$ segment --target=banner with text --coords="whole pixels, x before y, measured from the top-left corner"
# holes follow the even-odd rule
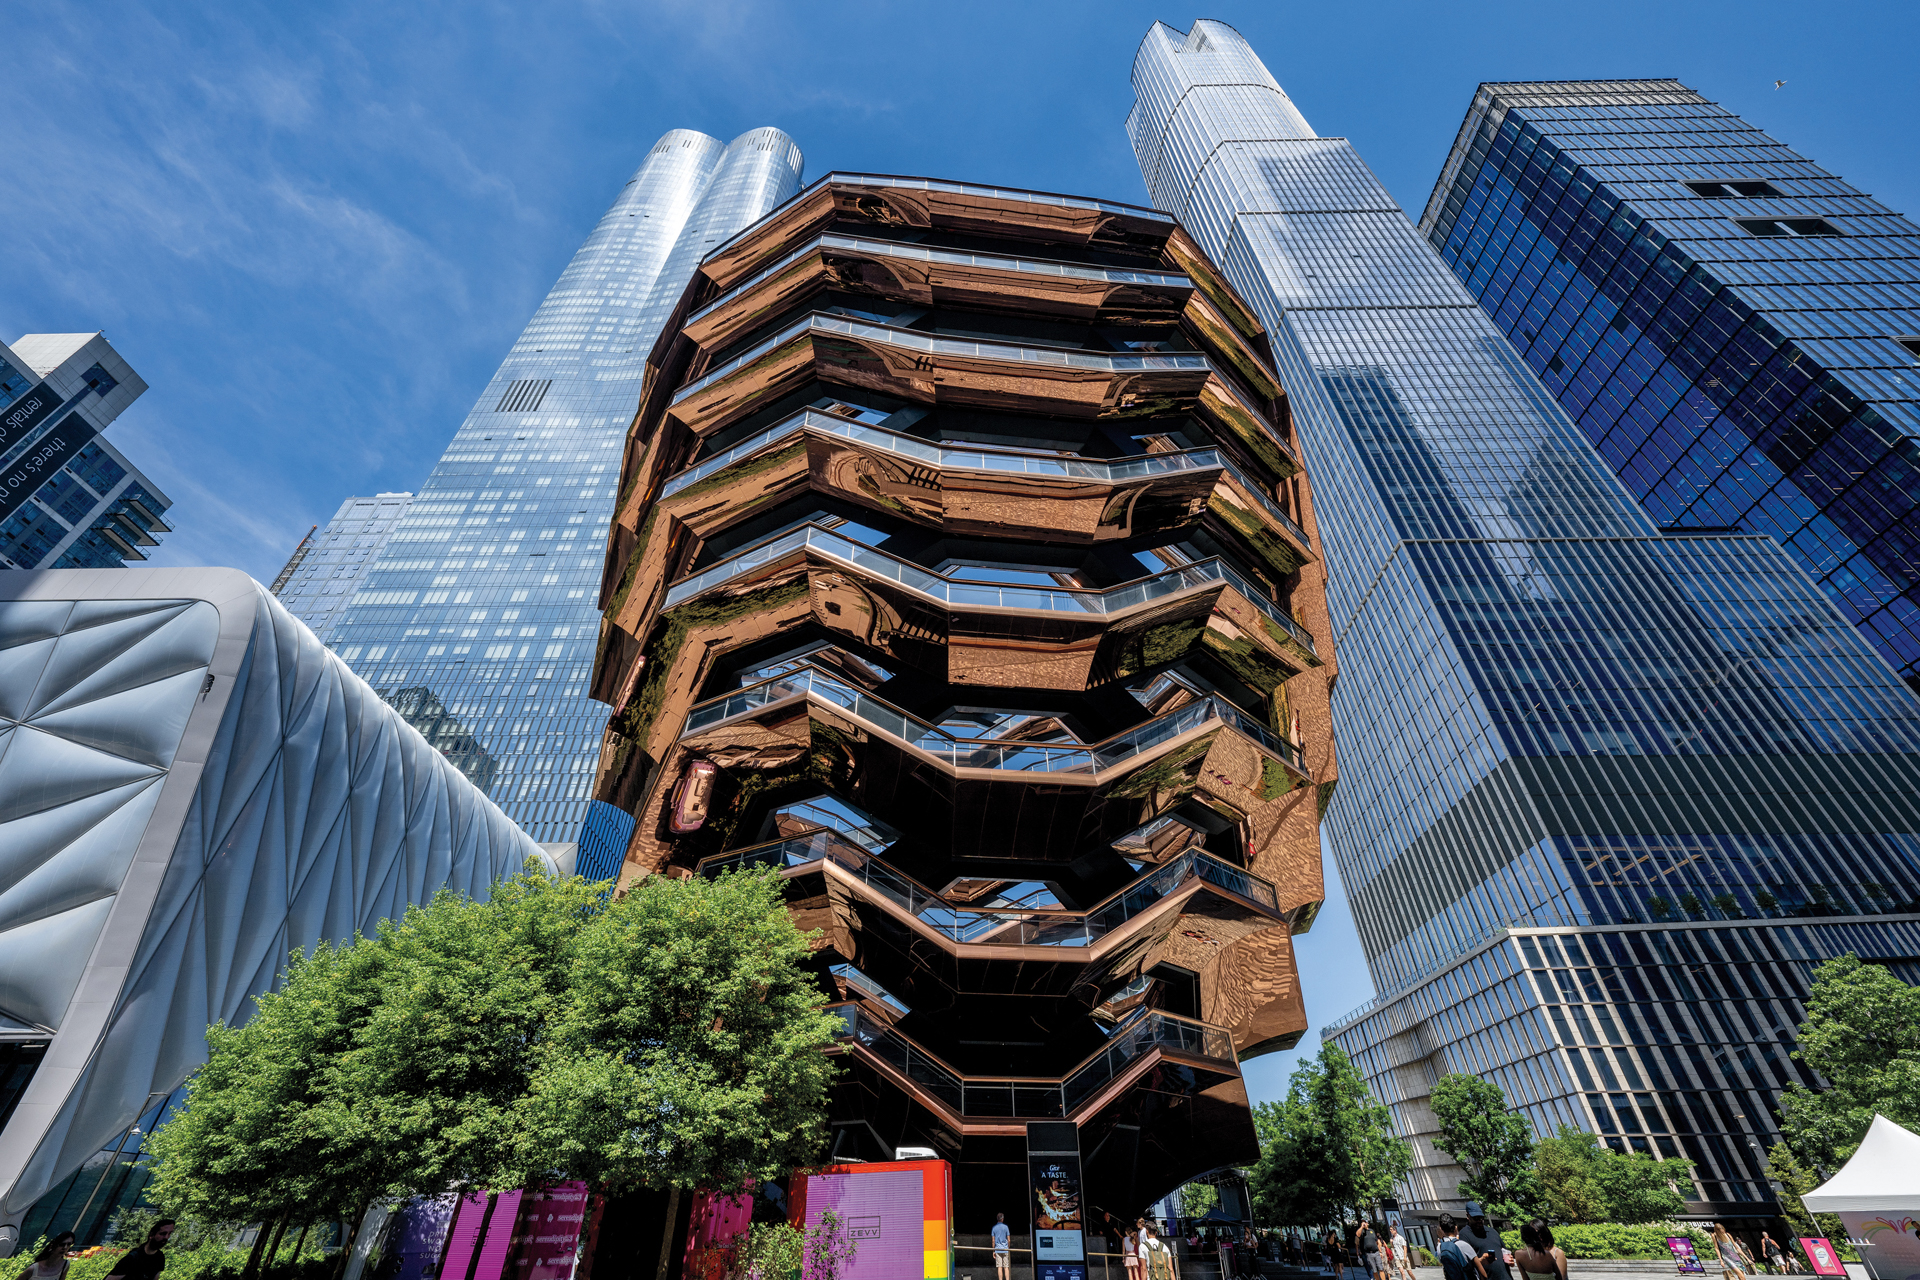
[[[98,429],[78,413],[70,413],[0,475],[0,521],[7,519],[48,479],[69,461],[98,433]]]

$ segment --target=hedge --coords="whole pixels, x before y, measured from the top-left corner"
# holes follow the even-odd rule
[[[1710,1234],[1694,1225],[1667,1222],[1637,1225],[1605,1224],[1578,1224],[1556,1225],[1551,1228],[1555,1243],[1571,1259],[1649,1259],[1671,1262],[1672,1255],[1665,1241],[1670,1236],[1688,1236],[1693,1240],[1696,1253],[1709,1262],[1713,1253]],[[1501,1238],[1509,1249],[1522,1248],[1519,1230],[1504,1231]]]

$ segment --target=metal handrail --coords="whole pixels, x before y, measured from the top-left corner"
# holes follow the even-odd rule
[[[833,233],[821,233],[693,313],[686,323],[693,323],[749,291],[794,262],[821,248],[835,248],[913,260],[963,266],[980,266],[1018,272],[1120,284],[1128,283],[1193,288],[1192,280],[1184,274],[1097,267],[1045,259],[1031,259],[937,248],[913,243],[866,238]]]
[[[823,176],[784,202],[783,206],[795,204],[829,183],[943,192],[1038,204],[1109,212],[1174,224],[1172,216],[1151,207],[1124,204],[1085,197],[897,175],[833,172]],[[764,222],[778,214],[776,210],[727,239],[703,256],[703,264],[741,239],[759,233]]]
[[[1306,533],[1262,487],[1254,483],[1226,454],[1214,447],[1102,460],[1023,450],[980,446],[958,447],[935,444],[884,428],[806,409],[670,477],[662,486],[663,499],[791,435],[808,430],[849,439],[942,468],[1056,476],[1114,484],[1147,476],[1218,468],[1226,471],[1259,502],[1264,510],[1309,549],[1312,542]]]
[[[1225,1029],[1156,1010],[1141,1010],[1114,1029],[1107,1044],[1062,1077],[965,1077],[892,1026],[873,1016],[854,1001],[826,1005],[843,1023],[837,1039],[852,1040],[963,1117],[1027,1116],[1065,1118],[1153,1049],[1171,1049],[1238,1067],[1231,1036]]]
[[[947,605],[996,607],[1048,612],[1078,612],[1106,616],[1216,581],[1232,586],[1266,617],[1275,622],[1309,653],[1316,654],[1311,635],[1221,558],[1212,557],[1104,589],[1044,588],[945,578],[903,558],[877,550],[824,527],[809,523],[746,549],[668,587],[663,607],[670,609],[717,586],[804,549],[836,559]]]
[[[1251,740],[1256,747],[1310,778],[1300,748],[1215,695],[1208,695],[1095,744],[1065,745],[958,737],[913,716],[819,668],[806,663],[786,673],[694,705],[680,734],[682,738],[725,720],[795,698],[813,697],[849,712],[883,732],[959,768],[1047,772],[1093,773],[1111,768],[1215,719]]]
[[[735,372],[806,331],[843,334],[933,354],[968,356],[1109,372],[1135,372],[1155,370],[1215,370],[1211,361],[1204,355],[1184,353],[1164,354],[1125,354],[1089,352],[1072,348],[1028,346],[1018,343],[948,337],[816,312],[809,314],[673,393],[671,403],[676,404]]]
[[[1139,878],[1084,911],[983,908],[954,903],[908,877],[872,853],[856,847],[826,831],[817,831],[707,857],[696,864],[696,872],[710,877],[756,865],[792,869],[832,862],[954,944],[1088,947],[1196,879],[1234,893],[1279,917],[1277,889],[1270,882],[1201,849],[1189,849],[1162,865],[1148,868]]]

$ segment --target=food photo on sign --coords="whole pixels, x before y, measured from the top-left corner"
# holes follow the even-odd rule
[[[1689,1237],[1666,1237],[1666,1244],[1676,1260],[1678,1274],[1704,1274],[1704,1266],[1697,1254],[1693,1240]]]

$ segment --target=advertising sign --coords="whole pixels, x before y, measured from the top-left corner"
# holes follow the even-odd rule
[[[1704,1265],[1698,1256],[1693,1239],[1684,1237],[1666,1237],[1666,1244],[1676,1261],[1678,1274],[1704,1274]]]
[[[1827,1238],[1800,1238],[1799,1243],[1812,1268],[1814,1275],[1844,1277],[1847,1273],[1835,1249]]]
[[[1920,1278],[1920,1217],[1895,1210],[1877,1214],[1841,1211],[1840,1217],[1852,1244],[1867,1262],[1873,1274],[1884,1280]]]
[[[98,433],[98,429],[77,413],[70,413],[0,475],[0,521],[10,517],[43,483],[68,462]]]
[[[1035,1272],[1036,1280],[1087,1280],[1087,1265],[1083,1262],[1037,1262]]]
[[[1080,1163],[1077,1155],[1055,1154],[1030,1154],[1030,1187],[1034,1197],[1033,1211],[1034,1251],[1036,1262],[1084,1262],[1084,1256]]]
[[[951,1173],[945,1161],[878,1162],[835,1166],[794,1173],[787,1200],[791,1222],[805,1232],[819,1227],[823,1213],[831,1209],[843,1223],[854,1252],[839,1275],[845,1280],[944,1280],[952,1274],[950,1230]]]
[[[44,382],[40,382],[0,412],[0,454],[26,437],[38,425],[57,410],[62,402],[61,397]]]
[[[521,1200],[503,1280],[567,1280],[573,1273],[589,1200],[585,1182],[568,1182],[539,1192],[527,1193]]]

